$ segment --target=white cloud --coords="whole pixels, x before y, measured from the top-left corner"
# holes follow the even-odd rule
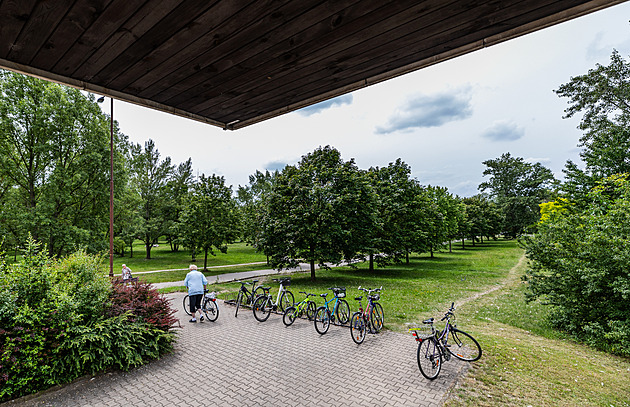
[[[513,141],[517,140],[521,138],[525,135],[525,131],[522,127],[517,125],[515,122],[506,120],[500,120],[495,122],[482,133],[482,137],[486,138],[492,141]]]
[[[386,125],[376,127],[376,133],[381,134],[386,134],[398,131],[406,131],[417,128],[439,127],[449,122],[461,120],[471,117],[473,112],[471,102],[472,94],[470,85],[456,89],[431,95],[418,95],[409,99],[403,106],[399,107],[389,119]]]

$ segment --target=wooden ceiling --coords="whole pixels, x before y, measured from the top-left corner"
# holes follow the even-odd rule
[[[624,1],[620,0],[413,0],[292,0],[15,0],[0,1],[0,66],[13,70],[231,129],[237,129],[378,82]]]

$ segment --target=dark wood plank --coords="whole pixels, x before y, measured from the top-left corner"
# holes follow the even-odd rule
[[[73,77],[73,72],[95,53],[107,40],[108,38],[119,30],[123,23],[139,9],[140,9],[147,0],[113,0],[109,5],[91,25],[71,47],[52,69],[53,72],[64,76]],[[87,76],[75,79],[90,81],[91,77]]]
[[[112,0],[79,0],[73,6],[48,39],[44,45],[38,52],[36,56],[32,59],[31,64],[39,69],[49,70],[63,57],[66,52],[93,23]]]
[[[0,6],[0,58],[6,59],[9,52],[13,47],[17,38],[27,21],[35,6],[36,0],[4,0]]]
[[[411,7],[403,2],[393,15],[383,16],[384,10],[379,8],[359,19],[349,23],[347,29],[332,33],[319,39],[315,39],[291,52],[292,57],[289,64],[280,65],[275,61],[270,61],[236,78],[221,78],[222,86],[213,94],[205,93],[183,104],[188,109],[202,111],[225,105],[232,96],[223,90],[228,89],[239,94],[235,101],[241,101],[245,99],[244,95],[246,88],[256,89],[261,87],[261,93],[266,93],[267,89],[286,85],[297,78],[309,77],[306,69],[317,64],[328,66],[335,61],[334,57],[348,59],[358,54],[370,59],[379,35],[395,37],[400,35],[398,30],[406,24],[414,30],[418,29],[424,19],[441,12],[440,19],[450,14],[467,12],[469,8],[455,1],[433,0]],[[384,31],[383,26],[389,28]],[[295,73],[294,77],[288,76]]]
[[[279,2],[266,0],[253,3],[251,7],[246,8],[228,20],[225,24],[210,32],[198,42],[207,44],[204,50],[196,55],[185,64],[178,64],[176,59],[172,58],[169,62],[172,66],[172,71],[161,79],[168,87],[175,86],[180,83],[186,86],[186,82],[191,76],[195,77],[204,70],[215,71],[219,69],[217,63],[224,69],[229,69],[234,66],[233,51],[244,46],[256,49],[260,47],[269,47],[272,42],[268,37],[268,33],[304,11],[306,0],[297,2],[293,1],[286,2],[278,6]],[[146,89],[139,94],[145,97],[154,97],[155,88],[150,90],[149,85],[157,83],[154,78],[143,78],[132,86]],[[323,0],[309,1],[307,8]],[[187,88],[195,88],[196,84],[191,83]],[[213,39],[219,38],[220,42]]]
[[[146,33],[155,23],[163,18],[167,15],[176,7],[186,0],[160,0],[160,7],[155,7],[154,3],[146,3],[126,21],[121,25],[120,29],[115,32],[86,60],[71,74],[75,77],[82,78],[92,77],[98,72],[110,63],[112,56],[116,56],[132,45],[135,40]]]
[[[223,41],[232,34],[232,30],[220,28],[227,23],[237,23],[233,17],[241,10],[249,5],[253,6],[256,15],[262,11],[255,6],[264,4],[264,2],[248,0],[233,0],[219,2],[177,33],[158,46],[143,58],[116,78],[110,85],[115,88],[136,93],[146,89],[147,83],[161,82],[173,70],[168,65],[186,66],[202,52],[212,47],[213,44]],[[247,23],[246,19],[243,23]]]
[[[285,85],[273,88],[273,92],[285,96],[281,98],[270,98],[268,86],[254,89],[210,110],[195,112],[208,115],[211,111],[223,120],[232,121],[238,117],[222,114],[235,110],[240,106],[247,106],[241,112],[246,118],[261,112],[261,103],[268,105],[276,104],[277,108],[288,105],[313,96],[322,91],[322,83],[328,82],[328,88],[336,87],[340,88],[354,82],[398,68],[424,58],[481,40],[485,37],[499,33],[523,23],[523,18],[509,18],[504,8],[493,13],[483,13],[473,17],[471,11],[466,14],[467,21],[461,16],[453,23],[441,22],[433,26],[451,26],[449,30],[436,31],[432,37],[424,37],[421,42],[416,42],[417,35],[409,35],[405,38],[398,39],[396,43],[397,50],[391,52],[391,46],[384,45],[374,49],[373,53],[368,56],[359,54],[347,62],[336,62],[324,67],[317,72],[310,71],[302,75],[295,75],[294,81],[289,81],[288,77],[284,77]],[[537,13],[529,13],[529,21],[555,12],[552,4],[547,7],[537,10]],[[418,35],[427,33],[426,28]],[[393,64],[387,62],[397,61]]]
[[[170,38],[193,21],[201,14],[210,8],[214,2],[206,0],[189,0],[181,4],[165,17],[158,21],[143,35],[135,40],[132,45],[119,54],[112,58],[109,64],[94,76],[94,80],[107,86],[120,75],[151,52],[155,48]]]
[[[466,45],[492,35],[503,32],[507,29],[520,26],[527,22],[543,18],[557,11],[556,5],[551,4],[536,10],[528,11],[525,20],[523,15],[503,20],[497,20],[490,16],[489,21],[493,22],[481,30],[470,30],[471,26],[463,28],[455,40],[448,38],[443,42],[435,44],[433,48],[421,50],[414,49],[413,54],[405,53],[403,48],[382,58],[386,62],[377,66],[371,60],[356,68],[362,72],[353,77],[348,75],[340,74],[337,81],[339,88],[378,74],[389,72],[401,66],[400,61],[410,63],[417,61],[418,57],[427,58],[460,46]],[[227,108],[224,112],[217,110],[213,110],[213,116],[228,123],[238,118],[242,121],[250,119],[270,111],[268,107],[275,106],[275,110],[281,109],[293,103],[330,91],[331,87],[326,85],[321,82],[313,81],[311,86],[296,88],[296,91],[282,90],[284,98],[267,99],[263,105],[258,102],[237,111]]]
[[[190,72],[178,71],[190,76],[184,81],[159,94],[158,98],[176,104],[187,102],[191,95],[185,96],[192,90],[207,85],[208,77],[212,78],[213,87],[226,81],[228,73],[233,77],[238,77],[257,67],[263,61],[273,60],[280,64],[291,63],[288,59],[281,56],[286,53],[287,48],[295,48],[306,42],[316,41],[345,22],[351,21],[368,12],[370,8],[367,2],[360,2],[363,7],[351,7],[356,4],[357,0],[348,0],[317,5],[305,13],[300,15],[280,26],[275,30],[269,31],[264,37],[265,41],[254,41],[234,48],[226,57],[230,62],[229,66],[218,61],[201,69],[192,77]],[[173,99],[165,99],[172,95]],[[382,0],[376,3],[384,4]]]
[[[7,59],[23,64],[30,64],[32,59],[44,44],[50,35],[64,16],[66,12],[73,2],[73,0],[58,0],[56,1],[39,1],[33,9],[27,22],[22,29],[12,48],[7,55]]]

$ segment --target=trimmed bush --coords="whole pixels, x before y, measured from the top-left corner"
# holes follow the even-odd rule
[[[41,253],[39,245],[31,241],[22,263],[8,266],[0,262],[0,351],[0,402],[42,390],[54,385],[68,382],[87,373],[95,373],[111,368],[127,370],[157,358],[171,350],[175,335],[172,329],[176,320],[167,300],[147,284],[125,285],[117,281],[112,282],[107,278],[100,258],[78,252],[61,260],[51,260]]]

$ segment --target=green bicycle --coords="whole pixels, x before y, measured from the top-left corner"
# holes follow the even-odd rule
[[[301,301],[293,306],[288,307],[284,312],[283,317],[283,323],[287,326],[292,325],[296,318],[301,318],[304,313],[305,313],[309,321],[313,319],[315,315],[316,309],[316,303],[308,298],[316,295],[302,291],[300,293],[306,295],[306,298]]]

